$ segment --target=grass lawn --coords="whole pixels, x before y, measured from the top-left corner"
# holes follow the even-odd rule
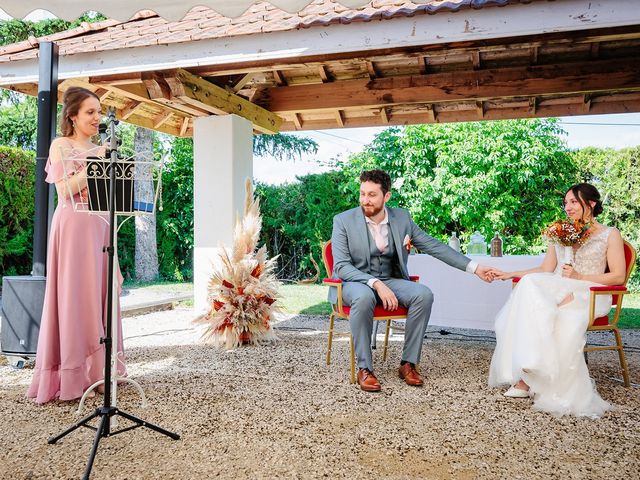
[[[281,306],[286,313],[296,313],[322,315],[329,315],[330,309],[327,299],[327,293],[328,287],[321,285],[302,285],[291,284],[282,286],[280,292],[282,296],[281,300]],[[623,303],[623,308],[619,324],[620,328],[633,329],[640,329],[640,293],[636,292],[625,296]]]
[[[329,315],[331,310],[327,300],[328,286],[313,284],[309,285],[289,284],[283,284],[280,290],[281,297],[279,300],[281,308],[288,313],[295,313],[315,315]]]
[[[618,327],[628,329],[640,329],[640,292],[636,292],[634,293],[625,295],[623,302],[623,307]]]

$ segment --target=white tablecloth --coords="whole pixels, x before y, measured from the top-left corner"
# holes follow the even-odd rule
[[[409,255],[408,267],[410,275],[420,275],[420,282],[428,286],[434,294],[434,303],[429,325],[493,330],[495,317],[508,298],[512,288],[511,281],[495,281],[491,284],[481,281],[477,276],[455,269],[427,254]],[[481,264],[493,266],[504,271],[514,271],[528,269],[541,265],[544,255],[534,256],[512,256],[494,257],[473,255],[469,257]]]

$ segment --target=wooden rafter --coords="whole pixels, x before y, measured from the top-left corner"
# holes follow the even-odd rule
[[[389,124],[390,120],[389,118],[389,114],[387,110],[387,108],[383,107],[381,108],[380,109],[380,115],[382,120],[384,124]]]
[[[623,65],[617,60],[596,61],[576,64],[542,65],[530,67],[519,67],[377,79],[371,80],[354,80],[335,82],[328,84],[267,88],[268,107],[271,111],[280,113],[292,111],[301,112],[313,110],[376,107],[420,103],[484,100],[494,98],[509,98],[521,96],[541,96],[549,94],[622,89],[640,90],[640,57]]]
[[[120,118],[125,121],[135,113],[136,111],[143,103],[135,100],[131,100],[124,108],[120,110],[119,115]]]
[[[205,80],[182,69],[178,69],[170,75],[166,76],[165,79],[171,91],[171,96],[186,105],[206,110],[215,114],[235,114],[249,120],[258,131],[265,133],[277,133],[282,122],[279,116],[255,104],[236,94]]]
[[[322,81],[324,83],[328,82],[330,80],[325,66],[324,65],[320,65],[318,71],[319,69],[319,74]]]
[[[154,129],[158,128],[166,122],[174,115],[173,112],[169,111],[167,112],[163,112],[153,119],[153,123]]]
[[[253,79],[254,75],[253,73],[247,73],[249,74],[245,74],[233,87],[233,90],[236,92],[244,88],[247,83],[248,83]]]

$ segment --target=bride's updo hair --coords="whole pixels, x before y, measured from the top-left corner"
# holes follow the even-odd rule
[[[603,210],[601,198],[600,194],[596,187],[588,183],[580,183],[570,187],[565,194],[571,191],[574,195],[585,211],[591,210],[593,218],[597,217]],[[591,208],[590,202],[595,202],[595,205]]]
[[[99,101],[99,97],[93,92],[85,88],[79,87],[70,87],[65,92],[63,98],[63,106],[60,121],[60,129],[63,136],[68,137],[73,135],[74,131],[74,126],[71,117],[76,116],[78,113],[81,105],[84,100],[90,97],[94,97]]]

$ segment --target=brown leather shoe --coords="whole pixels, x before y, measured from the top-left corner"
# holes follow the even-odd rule
[[[418,372],[413,364],[408,362],[399,367],[399,374],[400,378],[404,380],[407,385],[414,386],[422,386],[424,382],[422,376]]]
[[[377,392],[381,390],[381,386],[379,382],[373,373],[367,369],[362,368],[358,370],[357,377],[357,381],[360,387],[363,391],[372,392]]]

